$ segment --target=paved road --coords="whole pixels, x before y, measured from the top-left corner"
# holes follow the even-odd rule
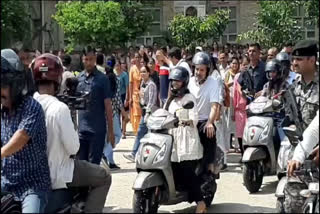
[[[243,184],[241,165],[237,162],[240,160],[240,154],[232,153],[228,155],[229,168],[224,172],[222,172],[220,178],[217,182],[218,188],[212,206],[208,209],[208,213],[230,213],[234,212],[239,213],[246,213],[250,212],[255,213],[268,213],[275,212],[275,207],[276,199],[274,195],[277,183],[277,179],[276,176],[268,176],[264,178],[263,185],[259,193],[249,194]],[[135,172],[135,163],[129,163],[122,155],[128,152],[132,149],[134,138],[133,136],[129,136],[124,140],[122,139],[115,150],[114,155],[116,162],[122,169],[112,172],[112,185],[106,202],[104,211],[107,212],[118,213],[127,212],[132,213],[132,201],[133,193],[132,186],[137,173]],[[159,213],[194,213],[195,209],[195,203],[191,204],[187,203],[181,203],[177,205],[163,206],[159,207]]]

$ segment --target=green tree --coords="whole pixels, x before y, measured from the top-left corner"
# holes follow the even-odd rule
[[[129,40],[134,39],[146,29],[147,24],[150,19],[146,19],[141,9],[141,4],[135,1],[127,1],[120,3],[112,1],[104,2],[106,1],[97,1],[95,2],[91,1],[85,2],[74,1],[70,2],[60,2],[56,5],[57,11],[53,17],[64,31],[66,38],[69,43],[66,50],[71,51],[75,45],[91,45],[96,47],[111,48],[118,45],[122,45]]]
[[[229,21],[229,10],[219,10],[214,14],[203,17],[185,16],[180,14],[175,16],[169,24],[169,29],[172,38],[179,47],[185,47],[189,50],[193,50],[196,46],[205,42],[211,38],[215,38],[221,36],[226,28]]]
[[[1,3],[1,26],[2,30],[1,39],[1,46],[4,47],[8,47],[12,42],[19,41],[23,41],[27,39],[30,39],[25,35],[29,35],[30,31],[30,17],[27,11],[26,10],[26,3],[22,1],[2,0]]]
[[[238,36],[238,41],[245,39],[260,43],[264,47],[276,47],[281,48],[284,43],[291,42],[296,42],[302,38],[302,27],[298,25],[296,21],[293,16],[296,5],[295,1],[259,1],[260,9],[257,13],[257,20],[253,26],[255,28],[239,35]]]

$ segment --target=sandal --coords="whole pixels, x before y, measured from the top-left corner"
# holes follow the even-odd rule
[[[207,210],[205,202],[202,201],[197,204],[196,212],[194,213],[207,213]]]

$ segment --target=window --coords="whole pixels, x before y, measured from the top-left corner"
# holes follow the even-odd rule
[[[302,27],[302,35],[303,39],[315,39],[316,35],[315,31],[316,29],[316,27],[314,23],[312,24],[311,25],[309,21],[305,16],[305,12],[303,6],[299,6],[295,9],[294,14],[296,21],[297,19],[297,24]]]
[[[191,6],[187,8],[186,11],[186,16],[192,16],[197,17],[198,13],[197,9],[195,7]]]
[[[223,35],[220,39],[221,42],[224,43],[232,43],[236,42],[238,29],[237,28],[237,7],[235,6],[220,6],[212,8],[214,14],[215,12],[215,11],[220,9],[225,10],[229,9],[230,10],[229,17],[230,15],[229,23],[224,32]]]
[[[157,4],[151,4],[147,3],[149,4],[144,4],[145,6],[143,9],[147,12],[151,14],[152,18],[152,22],[142,36],[137,38],[136,42],[137,44],[152,45],[156,40],[156,38],[162,37],[161,32],[161,11],[162,13],[161,7]]]

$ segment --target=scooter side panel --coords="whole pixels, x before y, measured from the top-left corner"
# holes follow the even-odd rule
[[[277,198],[284,197],[284,189],[287,182],[287,177],[285,176],[283,177],[282,177],[280,181],[278,183],[276,190],[275,195]]]
[[[158,172],[151,172],[141,171],[137,176],[133,186],[133,190],[141,190],[163,185],[164,180],[162,175]]]
[[[242,160],[242,162],[248,162],[252,161],[265,159],[267,156],[266,152],[260,147],[249,147],[245,150]]]

